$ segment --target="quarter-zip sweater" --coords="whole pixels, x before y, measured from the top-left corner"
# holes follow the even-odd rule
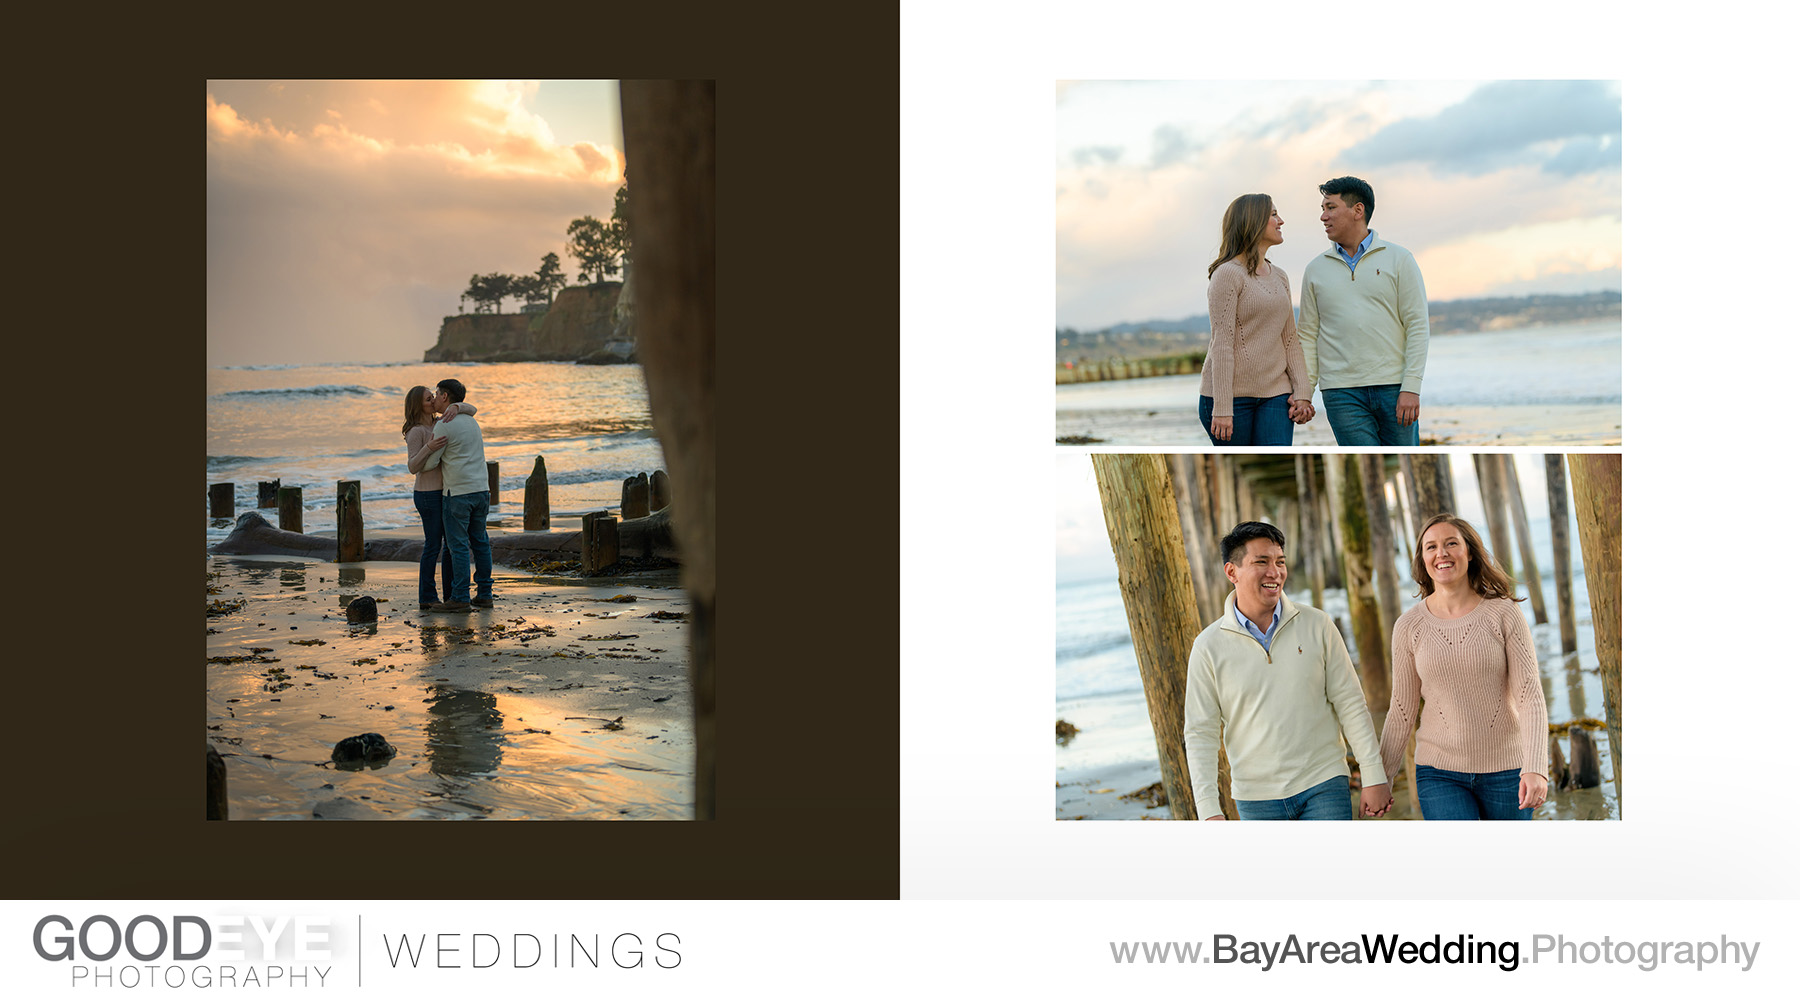
[[[1222,743],[1231,769],[1232,798],[1245,801],[1287,798],[1328,779],[1350,773],[1344,757],[1346,738],[1362,770],[1362,781],[1367,787],[1387,783],[1379,745],[1348,650],[1330,617],[1321,611],[1281,596],[1281,616],[1267,650],[1233,617],[1233,597],[1228,597],[1223,616],[1205,628],[1194,642],[1188,665],[1184,743],[1199,819],[1220,815],[1217,756]]]
[[[1468,773],[1489,773],[1517,768],[1549,777],[1547,714],[1530,627],[1515,601],[1490,597],[1464,616],[1446,620],[1431,615],[1423,600],[1399,617],[1392,632],[1392,701],[1382,734],[1382,757],[1390,774],[1400,765],[1407,739],[1417,722],[1416,762],[1437,768]]]
[[[1298,335],[1311,388],[1324,389],[1399,384],[1402,391],[1420,394],[1429,340],[1428,310],[1422,273],[1412,255],[1404,248],[1380,239],[1378,233],[1354,269],[1331,247],[1309,262],[1302,278]]]

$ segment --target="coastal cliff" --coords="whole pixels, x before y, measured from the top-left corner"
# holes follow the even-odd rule
[[[478,361],[483,362],[566,361],[601,364],[636,362],[636,343],[632,327],[630,277],[624,282],[605,282],[562,289],[546,312],[518,314],[469,314],[445,317],[435,346],[424,352],[424,362]]]

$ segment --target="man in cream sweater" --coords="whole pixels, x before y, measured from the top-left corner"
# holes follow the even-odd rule
[[[422,464],[427,469],[441,463],[443,479],[443,513],[451,566],[450,594],[431,610],[441,612],[468,612],[472,607],[493,607],[491,547],[486,529],[489,501],[484,443],[479,425],[472,416],[461,416],[452,421],[439,422],[431,446],[433,451]],[[439,410],[465,399],[466,389],[456,378],[439,381],[432,405]],[[471,561],[474,569],[475,596],[471,599],[469,588]],[[445,440],[440,447],[436,439]]]
[[[1417,446],[1422,381],[1429,338],[1428,308],[1422,274],[1410,251],[1382,239],[1369,227],[1375,206],[1372,188],[1360,178],[1339,177],[1322,184],[1322,221],[1331,247],[1309,262],[1303,274],[1297,331],[1310,383],[1322,390],[1324,409],[1338,446]]]
[[[1235,588],[1220,617],[1197,636],[1188,663],[1184,740],[1196,810],[1201,819],[1224,819],[1218,784],[1217,756],[1222,739],[1231,772],[1231,792],[1242,820],[1351,820],[1352,814],[1345,750],[1346,737],[1362,770],[1361,808],[1366,815],[1383,815],[1392,801],[1378,740],[1346,647],[1328,614],[1288,600],[1281,592],[1287,576],[1284,534],[1271,524],[1242,522],[1219,542],[1227,576]]]

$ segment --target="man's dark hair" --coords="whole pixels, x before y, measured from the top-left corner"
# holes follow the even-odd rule
[[[1238,565],[1248,541],[1258,538],[1265,538],[1285,549],[1285,536],[1278,528],[1271,524],[1259,521],[1246,521],[1238,524],[1230,533],[1220,540],[1220,552],[1224,562]]]
[[[1359,203],[1365,206],[1364,220],[1365,224],[1371,223],[1376,201],[1372,189],[1368,183],[1356,177],[1345,176],[1330,180],[1320,185],[1319,189],[1323,195],[1338,195],[1348,207]]]
[[[466,394],[466,389],[460,381],[449,377],[437,383],[437,388],[447,392],[451,401],[457,403],[464,401]]]

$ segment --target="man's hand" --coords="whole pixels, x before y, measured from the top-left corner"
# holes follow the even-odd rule
[[[1402,391],[1398,395],[1398,401],[1396,411],[1396,417],[1399,425],[1403,427],[1410,426],[1418,420],[1420,409],[1420,396],[1416,393]]]
[[[1383,816],[1390,808],[1392,803],[1391,784],[1385,784],[1363,787],[1360,793],[1360,800],[1364,816],[1372,818]]]
[[[451,403],[445,410],[439,420],[446,423],[452,420],[461,410],[458,403]]]
[[[1211,433],[1214,438],[1222,442],[1228,442],[1232,436],[1233,424],[1233,416],[1214,416],[1211,423]]]
[[[1306,424],[1317,414],[1310,400],[1306,399],[1291,399],[1289,409],[1289,420],[1297,424]]]
[[[1215,815],[1207,818],[1207,821],[1213,821],[1218,820],[1222,821],[1227,818],[1221,814],[1222,815]]]
[[[1546,777],[1532,772],[1522,772],[1518,792],[1519,809],[1534,808],[1542,805],[1546,799],[1548,782]]]
[[[433,452],[444,448],[448,443],[448,438],[443,436],[435,436],[430,439],[425,447],[427,453]]]

